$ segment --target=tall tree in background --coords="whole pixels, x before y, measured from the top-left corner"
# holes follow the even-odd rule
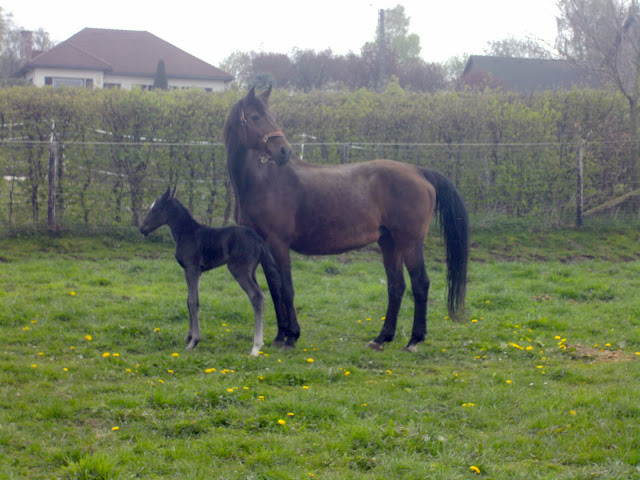
[[[627,101],[629,109],[629,136],[632,142],[632,154],[629,165],[630,176],[636,184],[640,186],[640,173],[638,139],[638,120],[640,96],[640,11],[637,0],[561,0],[557,3],[561,13],[558,19],[558,35],[556,46],[558,52],[566,58],[584,66],[594,73],[602,76],[622,94]]]
[[[384,28],[385,28],[384,36],[388,49],[392,50],[395,54],[397,61],[400,66],[411,63],[420,57],[421,48],[419,35],[413,33],[409,33],[410,17],[407,18],[404,6],[398,5],[392,9],[386,9],[385,12]],[[377,44],[382,33],[379,27],[376,30],[376,42]]]
[[[15,24],[13,20],[13,15],[0,7],[0,77],[6,79],[19,69],[23,62],[31,60],[29,58],[23,58],[23,29]],[[53,47],[54,43],[47,32],[42,28],[40,28],[31,35],[32,45],[32,52],[40,52],[45,51]]]

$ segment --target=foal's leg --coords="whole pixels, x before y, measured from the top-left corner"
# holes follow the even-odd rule
[[[392,341],[395,335],[398,314],[406,286],[404,278],[402,256],[389,232],[384,231],[378,242],[382,250],[384,266],[387,276],[388,300],[388,305],[384,323],[381,331],[378,337],[368,344],[369,348],[376,350],[384,350],[384,343]]]
[[[248,261],[244,259],[228,262],[228,268],[238,283],[250,299],[254,312],[254,338],[252,350],[250,352],[252,356],[258,356],[260,350],[264,343],[263,324],[264,302],[264,296],[255,278],[255,272],[258,263],[258,259],[252,259]]]
[[[425,340],[427,329],[427,306],[430,281],[424,264],[423,247],[423,243],[421,242],[404,255],[405,264],[409,272],[414,300],[414,319],[411,339],[403,349],[414,353],[417,349],[417,344]]]
[[[186,350],[191,350],[196,347],[200,340],[199,306],[199,283],[201,272],[195,269],[185,269],[185,276],[188,290],[187,303],[190,319],[189,330],[185,340],[187,344]]]

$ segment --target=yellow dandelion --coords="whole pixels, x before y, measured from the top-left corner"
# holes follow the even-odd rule
[[[521,350],[525,350],[523,349],[525,348],[513,342],[510,342],[509,345],[514,348]]]
[[[308,390],[309,388],[310,387],[305,385],[301,387],[304,388],[302,389]]]
[[[209,374],[216,371],[216,369],[214,368],[208,368],[210,369],[206,369],[205,372],[207,374]]]
[[[532,346],[528,346],[524,349],[528,351],[534,350],[533,349],[533,347]]]
[[[37,324],[37,320],[31,320],[31,324]]]
[[[314,361],[314,359],[312,358],[307,358],[307,362],[309,363],[313,363]]]
[[[92,341],[92,336],[90,335],[86,335],[85,338],[85,340],[90,341]]]
[[[280,419],[276,422],[280,425],[285,425],[286,423],[286,421],[282,419]]]
[[[264,401],[265,398],[264,395],[259,395],[258,398],[259,401]]]
[[[170,369],[166,371],[168,372],[166,373],[173,374],[174,372],[174,371]]]
[[[31,367],[33,368],[37,368],[37,364],[32,364]]]
[[[44,356],[44,353],[43,352],[39,352],[38,355],[39,356]]]
[[[245,386],[243,386],[244,391],[245,390],[249,390],[249,387]]]
[[[172,352],[172,357],[176,358],[179,357],[179,353],[174,352],[173,354]]]
[[[387,368],[386,373],[390,375],[392,374],[392,370],[388,369]]]
[[[75,296],[76,295],[75,291],[71,291],[70,294],[71,296]]]
[[[507,382],[506,383],[510,385],[511,383],[512,385],[512,381],[509,379],[505,381]]]
[[[71,346],[70,349],[70,350],[74,350],[77,348],[75,346]]]
[[[160,328],[155,328],[154,331],[156,333],[160,331]]]
[[[158,379],[158,382],[162,384],[166,383],[161,379]]]
[[[113,353],[113,357],[120,357],[120,354],[118,353]]]
[[[110,429],[113,431],[118,431],[120,428],[121,427],[115,426]]]
[[[112,355],[108,352],[104,352],[106,353],[103,353],[102,357],[103,355],[103,359],[104,358],[110,357]]]
[[[295,414],[293,412],[289,412],[287,415],[290,417],[293,417]]]
[[[234,389],[233,388],[229,388],[228,387],[227,392],[232,393],[234,392]]]
[[[606,342],[605,347],[611,347],[611,343],[607,343]]]
[[[351,372],[350,371],[346,371],[343,373],[347,376],[350,375]]]
[[[472,318],[471,323],[478,323],[478,319],[473,319]]]
[[[635,352],[636,357],[637,356],[640,356],[640,350],[639,352]]]
[[[562,337],[558,335],[557,334],[554,338],[556,339],[554,340],[560,340]]]
[[[32,329],[30,328],[32,327],[26,326],[23,328],[24,331],[28,331]]]
[[[129,368],[128,368],[124,371],[127,373],[131,373],[131,369]]]
[[[64,367],[63,370],[64,372],[68,372],[68,368],[66,367]]]
[[[473,465],[471,466],[470,467],[470,471],[474,473],[479,475],[481,472],[481,471],[477,466]]]
[[[571,410],[569,413],[574,416],[578,414],[576,412],[575,410]]]
[[[365,407],[367,406],[367,403],[363,403],[362,406]]]

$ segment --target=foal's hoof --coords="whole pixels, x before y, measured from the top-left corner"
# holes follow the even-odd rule
[[[195,340],[192,339],[188,344],[186,347],[186,350],[189,351],[195,349],[196,346],[198,345],[199,341]]]
[[[417,352],[417,345],[415,344],[410,344],[406,346],[402,349],[405,351],[413,353]]]
[[[380,344],[374,341],[372,341],[367,344],[367,346],[368,348],[375,351],[383,351],[384,349],[384,344]]]

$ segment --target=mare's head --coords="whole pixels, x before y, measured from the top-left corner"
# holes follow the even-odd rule
[[[236,151],[240,146],[247,150],[256,150],[262,153],[266,159],[275,161],[279,166],[288,162],[292,154],[291,146],[277,124],[275,115],[269,110],[268,102],[271,91],[271,87],[256,96],[254,86],[249,93],[234,105],[225,124],[224,131],[225,144],[228,152]]]
[[[155,200],[155,202],[151,205],[150,210],[144,219],[139,230],[145,237],[158,228],[168,223],[168,204],[175,196],[176,189],[171,190],[169,187],[166,192]]]

